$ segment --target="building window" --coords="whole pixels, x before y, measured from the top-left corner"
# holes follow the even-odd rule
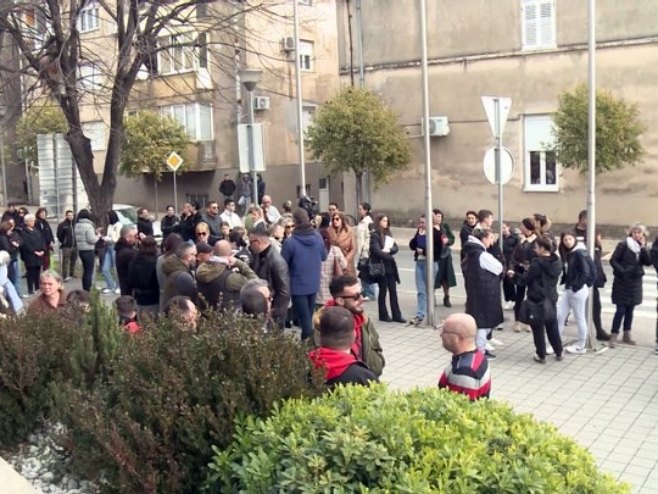
[[[197,58],[195,46],[195,36],[192,32],[168,36],[160,39],[161,50],[158,55],[158,65],[160,74],[167,74],[176,73],[194,70],[196,67],[196,60]]]
[[[92,0],[83,7],[80,11],[78,19],[78,29],[80,33],[88,32],[94,30],[99,29],[99,5],[96,0]]]
[[[547,150],[554,139],[552,132],[553,123],[549,115],[524,116],[524,154],[525,176],[525,191],[535,191],[558,192],[558,167],[555,152]]]
[[[522,0],[522,37],[524,50],[534,50],[539,49],[554,48],[556,44],[555,11],[555,0]]]
[[[103,85],[103,75],[99,65],[92,63],[85,63],[79,66],[79,88],[89,91],[96,91],[101,89]]]
[[[100,121],[96,121],[92,122],[86,122],[82,124],[83,131],[86,137],[90,139],[92,151],[101,151],[106,149],[106,126],[104,122]]]
[[[186,104],[165,106],[161,108],[161,115],[171,117],[178,121],[186,130],[191,139],[198,141],[202,141],[213,140],[212,106],[195,103],[190,104]]]
[[[309,125],[313,122],[314,115],[317,109],[317,105],[304,103],[302,109],[302,128],[305,135]]]
[[[300,70],[309,72],[313,70],[314,52],[314,46],[313,42],[304,40],[299,40],[299,58]]]

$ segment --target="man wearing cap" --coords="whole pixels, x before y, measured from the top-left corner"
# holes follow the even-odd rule
[[[475,320],[471,315],[460,313],[450,314],[440,329],[440,336],[444,348],[453,354],[452,361],[445,369],[439,380],[438,386],[457,393],[465,394],[472,401],[482,398],[488,398],[491,390],[491,377],[487,357],[481,351],[476,348],[475,339],[477,329]]]
[[[209,261],[211,259],[213,252],[213,247],[207,243],[203,242],[196,243],[197,253],[196,261],[197,267],[204,263]]]
[[[252,254],[252,267],[257,276],[266,281],[273,298],[272,303],[272,319],[280,328],[284,327],[290,299],[290,282],[288,265],[279,252],[272,246],[272,242],[264,225],[258,225],[249,232],[249,248]]]

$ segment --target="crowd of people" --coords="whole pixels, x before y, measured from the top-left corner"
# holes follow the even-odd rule
[[[42,312],[57,310],[71,300],[87,304],[97,270],[106,282],[101,293],[121,295],[115,302],[121,324],[130,334],[140,332],[140,320],[176,313],[182,329],[194,332],[199,314],[208,309],[237,310],[262,319],[264,332],[299,326],[301,339],[314,347],[309,357],[325,370],[327,383],[376,381],[384,369],[384,358],[375,324],[364,310],[364,302],[377,298],[379,322],[405,323],[396,292],[400,279],[396,258],[400,248],[392,232],[388,215],[373,215],[369,203],[360,203],[356,222],[332,202],[326,212],[319,212],[315,203],[303,197],[296,209],[289,200],[278,209],[263,189],[259,204],[250,203],[246,183],[236,185],[226,177],[220,186],[224,201],[209,201],[203,208],[186,202],[179,214],[169,205],[161,222],[162,244],[157,245],[148,209],[140,208],[138,223],[123,225],[115,211],[107,211],[100,228],[90,210],[67,211],[54,236],[43,207],[34,214],[10,204],[0,223],[0,305],[18,315],[25,309],[23,300],[32,298],[27,309]],[[492,333],[504,323],[503,310],[513,310],[516,331],[529,330],[533,335],[536,362],[545,363],[549,354],[561,361],[564,353],[584,354],[588,334],[585,313],[588,297],[593,296],[596,336],[614,349],[623,328],[623,343],[635,344],[631,335],[634,307],[642,302],[643,265],[658,267],[658,241],[649,252],[643,225],[632,225],[628,237],[617,246],[610,260],[613,271],[612,302],[617,306],[610,335],[602,329],[600,290],[607,282],[601,263],[601,242],[597,235],[595,256],[592,260],[586,252],[587,214],[582,211],[575,226],[555,237],[549,219],[539,214],[522,219],[518,230],[502,225],[502,245],[493,229],[494,215],[490,210],[468,211],[459,233],[461,244],[460,258],[466,293],[465,314],[453,314],[441,327],[442,344],[456,356],[440,379],[440,385],[464,393],[473,399],[488,396],[491,384],[487,361],[496,357],[495,347],[501,344]],[[428,268],[433,270],[434,290],[442,290],[444,307],[451,307],[450,291],[457,283],[451,255],[455,237],[441,210],[434,209],[430,223],[423,215],[409,244],[415,263],[417,309],[409,324],[418,326],[425,319],[428,296],[425,280]],[[562,334],[571,311],[578,330],[577,342],[563,349]],[[67,293],[63,286],[76,275],[80,259],[82,289]],[[60,249],[59,273],[49,268],[55,241]],[[427,266],[428,234],[433,236],[433,266]],[[20,260],[24,266],[27,292],[22,291]],[[565,286],[559,298],[557,288],[560,282]]]

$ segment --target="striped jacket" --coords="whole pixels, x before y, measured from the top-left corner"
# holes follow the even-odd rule
[[[476,400],[484,397],[489,398],[491,387],[491,376],[487,358],[482,351],[474,350],[453,356],[451,363],[444,371],[439,380],[438,384],[439,388],[446,388],[451,391],[464,394],[468,396],[470,400]]]

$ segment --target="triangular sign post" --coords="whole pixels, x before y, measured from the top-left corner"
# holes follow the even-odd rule
[[[486,113],[487,119],[491,128],[492,134],[495,138],[497,136],[496,131],[498,130],[502,135],[510,111],[512,102],[511,98],[501,97],[482,96],[481,99]],[[499,100],[499,127],[497,128],[496,123],[495,100]]]

